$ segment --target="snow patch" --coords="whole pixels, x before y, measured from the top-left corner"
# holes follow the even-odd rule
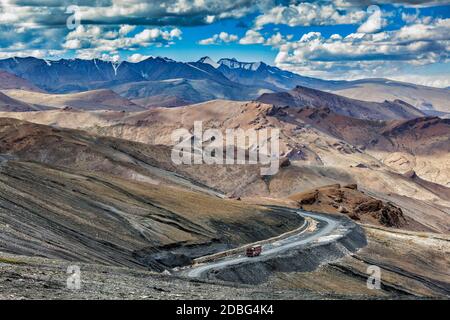
[[[232,59],[222,59],[218,61],[218,64],[227,66],[228,68],[233,69],[241,69],[253,71],[257,71],[261,65],[261,62],[242,62],[238,61],[234,58]]]
[[[198,62],[211,65],[212,67],[217,68],[221,65],[219,64],[214,61],[209,57],[206,56],[206,57],[201,58]]]

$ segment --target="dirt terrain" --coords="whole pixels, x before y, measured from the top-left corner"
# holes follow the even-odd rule
[[[187,191],[181,188],[135,183],[104,174],[100,175],[67,168],[58,168],[31,162],[8,160],[2,162],[0,169],[0,251],[34,256],[35,255],[66,260],[145,268],[162,271],[166,268],[187,264],[191,259],[221,249],[225,249],[277,235],[300,226],[302,219],[283,212],[243,203],[239,201],[222,199],[202,193]]]
[[[11,73],[1,70],[0,71],[0,90],[17,89],[39,92],[43,92],[43,91],[33,84],[27,80],[26,80]]]
[[[125,299],[134,300],[189,299],[246,299],[250,300],[269,299],[340,299],[351,298],[351,295],[343,295],[324,293],[317,293],[308,289],[278,289],[233,283],[229,284],[181,278],[143,270],[94,264],[79,263],[81,274],[81,288],[77,290],[67,289],[67,270],[73,263],[60,260],[53,260],[35,257],[18,256],[0,253],[0,299],[12,299],[16,300],[29,299]]]
[[[325,265],[313,272],[276,274],[266,286],[268,287],[310,290],[316,293],[328,293],[344,295],[351,295],[355,298],[363,298],[368,295],[380,298],[405,297],[433,297],[448,298],[450,294],[449,251],[449,237],[426,233],[396,231],[389,229],[366,226],[365,230],[370,244],[353,255],[345,257],[337,262]],[[367,288],[367,268],[374,265],[381,268],[381,290],[372,290]]]
[[[23,102],[32,104],[54,108],[71,108],[81,110],[95,110],[138,111],[146,110],[144,108],[122,97],[113,91],[105,89],[101,89],[99,90],[95,90],[71,94],[53,94],[38,92],[23,90],[3,90],[3,93],[12,98]]]
[[[3,112],[25,112],[41,110],[50,110],[53,108],[49,107],[40,107],[33,104],[31,104],[12,98],[1,92],[0,93],[0,111]]]
[[[450,294],[450,275],[447,267],[449,263],[448,237],[439,237],[433,234],[396,232],[366,226],[369,245],[354,255],[342,258],[330,264],[325,264],[314,271],[276,273],[269,281],[259,285],[246,285],[235,283],[187,279],[142,270],[94,264],[76,263],[81,269],[81,288],[77,290],[67,289],[67,268],[75,263],[59,260],[53,260],[35,257],[29,257],[0,253],[0,298],[5,299],[170,299],[363,299],[396,299],[447,298]],[[375,264],[381,268],[381,290],[367,289],[368,272],[367,267]]]

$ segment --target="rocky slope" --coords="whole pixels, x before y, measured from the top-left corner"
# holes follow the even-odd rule
[[[427,113],[439,112],[450,113],[449,97],[450,91],[448,88],[434,88],[408,83],[393,81],[386,79],[364,79],[366,80],[353,81],[344,85],[340,88],[332,89],[333,93],[355,99],[367,101],[380,102],[387,100],[393,100],[400,99]]]
[[[43,91],[28,81],[13,74],[5,71],[0,71],[0,90],[17,89],[30,91],[41,92]]]
[[[353,184],[342,186],[338,184],[336,185],[325,186],[309,191],[295,194],[290,196],[289,199],[293,200],[303,209],[308,211],[347,215],[353,220],[368,224],[407,229],[408,225],[407,221],[402,211],[402,209],[389,202],[384,202],[369,196],[358,190],[357,185]]]
[[[172,145],[171,135],[174,130],[182,127],[192,130],[194,121],[203,121],[203,128],[239,128],[244,129],[281,128],[280,150],[282,157],[290,159],[277,175],[264,180],[260,175],[259,166],[215,166],[211,165],[179,166],[171,169],[222,192],[230,195],[251,197],[255,196],[286,197],[292,194],[309,190],[321,185],[358,183],[362,190],[398,195],[440,206],[448,206],[448,200],[441,197],[441,191],[421,185],[409,177],[399,175],[396,169],[383,163],[383,159],[364,146],[380,133],[388,125],[385,122],[359,120],[316,109],[279,108],[259,103],[244,103],[224,101],[211,102],[179,108],[157,108],[144,112],[136,113],[102,112],[87,113],[83,112],[57,111],[30,113],[3,113],[4,116],[26,119],[35,122],[82,129],[97,134],[136,141],[151,145]],[[435,158],[436,164],[443,159],[441,166],[445,164],[446,155],[437,151]],[[435,216],[447,216],[446,209],[436,209]],[[432,139],[446,139],[445,131],[440,130],[441,136],[437,135]],[[415,219],[428,210],[426,206],[415,215]],[[423,172],[418,170],[416,174],[425,179],[429,178]],[[441,126],[438,122],[425,128],[432,130],[434,125]]]
[[[279,234],[297,227],[303,222],[284,211],[275,211],[254,203],[293,196],[292,204],[308,200],[310,206],[336,213],[340,205],[361,222],[420,231],[450,233],[448,190],[412,174],[402,174],[380,161],[364,142],[368,139],[372,146],[387,147],[389,139],[405,150],[422,150],[421,142],[414,143],[408,132],[437,146],[445,147],[446,124],[436,120],[386,122],[358,120],[328,113],[331,121],[317,109],[280,108],[260,103],[214,102],[173,109],[159,108],[137,113],[107,111],[89,112],[70,110],[1,114],[48,124],[43,125],[7,118],[0,118],[0,250],[9,254],[0,253],[0,295],[12,298],[28,297],[33,294],[74,298],[111,296],[156,297],[159,291],[166,298],[179,287],[180,297],[186,297],[194,283],[169,276],[142,273],[136,269],[162,270],[190,263],[192,258]],[[210,297],[232,297],[238,293],[246,297],[349,297],[354,298],[383,297],[448,297],[448,239],[444,236],[366,227],[370,246],[353,255],[300,272],[286,266],[297,266],[302,262],[323,261],[305,252],[301,259],[286,260],[284,266],[274,264],[281,272],[274,273],[268,283],[250,289],[223,284],[219,286],[201,283],[196,298],[212,289]],[[280,147],[284,161],[279,173],[271,177],[260,176],[259,166],[223,166],[193,165],[175,166],[170,159],[172,130],[183,127],[191,129],[196,120],[202,120],[205,128],[281,128]],[[82,292],[68,292],[58,281],[67,276],[64,267],[61,274],[54,268],[65,264],[52,259],[89,263]],[[368,266],[374,264],[382,268],[382,291],[369,291],[365,285]],[[351,186],[319,189],[317,194],[294,194],[336,183],[357,185],[360,192]],[[104,270],[119,283],[113,288],[103,275]],[[149,277],[148,283],[160,289],[142,287],[142,277]],[[14,254],[42,256],[53,260],[25,258]],[[334,248],[345,251],[346,246],[336,242]],[[372,134],[381,136],[378,143],[371,140]],[[222,193],[241,200],[220,198]],[[82,129],[87,131],[58,128],[58,126]],[[118,265],[133,269],[117,269]],[[273,287],[282,289],[274,294]]]
[[[213,81],[209,79],[167,79],[169,80],[151,81],[143,81],[127,83],[112,87],[113,90],[122,96],[135,102],[136,103],[146,107],[170,107],[187,105],[217,99],[242,100],[249,100],[256,97],[265,92],[272,92],[272,91],[250,86],[243,86],[232,83],[221,83]]]
[[[449,187],[450,177],[449,159],[450,155],[450,120],[436,117],[426,117],[407,120],[396,120],[384,122],[376,121],[359,120],[334,113],[329,109],[317,109],[307,108],[296,113],[287,111],[297,117],[330,135],[343,140],[355,146],[373,156],[397,172],[404,173],[413,170],[422,178]]]
[[[142,111],[146,109],[122,97],[111,90],[102,89],[72,94],[53,94],[43,93],[21,90],[4,90],[3,92],[8,96],[14,99],[27,103],[42,106],[42,108],[69,108],[81,110],[94,110],[137,111]]]
[[[265,287],[270,288],[308,290],[318,293],[329,293],[364,298],[368,295],[382,299],[401,298],[433,298],[447,299],[450,294],[450,274],[447,267],[449,263],[449,237],[426,233],[405,232],[400,230],[389,230],[384,228],[364,227],[368,240],[368,245],[355,254],[344,258],[339,261],[326,265],[312,272],[306,272],[276,273]],[[371,290],[367,286],[370,265],[380,267],[381,283],[381,290]]]
[[[24,102],[20,100],[12,98],[4,93],[0,92],[0,112],[23,112],[43,110],[47,110],[52,109],[51,107],[41,106]]]
[[[302,221],[291,214],[272,211],[262,207],[231,200],[225,200],[202,193],[187,191],[183,188],[132,182],[108,175],[76,170],[66,167],[53,167],[37,163],[3,159],[0,168],[0,251],[31,256],[40,256],[75,261],[161,270],[190,263],[191,259],[206,254],[274,236],[300,226]]]
[[[424,116],[423,112],[400,100],[386,101],[380,103],[357,100],[309,88],[297,86],[296,88],[290,91],[286,92],[268,94],[264,94],[256,100],[261,102],[271,104],[282,107],[286,106],[303,108],[307,107],[320,108],[328,108],[335,113],[355,118],[364,119],[382,120],[393,119],[409,119]]]

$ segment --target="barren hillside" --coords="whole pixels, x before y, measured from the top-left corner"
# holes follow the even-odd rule
[[[110,90],[103,89],[71,94],[52,94],[20,90],[5,90],[4,93],[12,98],[28,103],[55,108],[72,108],[82,110],[100,110],[133,111],[141,111],[146,109],[120,96],[116,93]]]

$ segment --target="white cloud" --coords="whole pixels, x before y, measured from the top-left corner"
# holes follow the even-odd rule
[[[330,36],[330,39],[335,40],[341,40],[342,38],[342,36],[338,34],[334,34]]]
[[[331,78],[372,77],[387,74],[394,74],[396,68],[408,68],[440,62],[445,63],[450,61],[450,19],[435,19],[432,23],[407,25],[397,30],[374,33],[353,33],[343,38],[337,34],[327,38],[318,32],[309,32],[296,41],[288,41],[280,46],[275,62],[278,67],[288,69],[292,71],[311,76]]]
[[[259,31],[252,30],[251,29],[247,31],[244,37],[240,39],[239,43],[244,45],[255,44],[261,44],[265,43],[265,39],[264,38]]]
[[[123,25],[115,29],[109,26],[104,27],[96,26],[88,26],[80,25],[74,30],[68,33],[62,46],[66,49],[76,50],[75,54],[80,57],[85,59],[92,58],[98,58],[105,54],[114,58],[117,54],[119,50],[135,50],[153,45],[156,46],[167,46],[173,44],[173,41],[181,38],[182,34],[181,30],[177,28],[169,29],[171,30],[158,28],[145,29],[134,35],[130,35],[134,28]]]
[[[386,25],[386,21],[382,16],[382,12],[378,6],[370,6],[367,11],[372,13],[371,14],[368,18],[357,30],[357,32],[362,33],[372,33],[376,32],[380,30]]]
[[[219,39],[226,43],[233,42],[237,41],[238,39],[239,38],[235,35],[226,33],[227,32],[221,32],[219,35]]]
[[[34,57],[43,59],[44,58],[54,58],[58,57],[66,51],[63,50],[23,50],[19,52],[0,52],[0,59],[4,59],[14,57]]]
[[[276,6],[256,18],[255,23],[255,27],[259,29],[268,24],[284,24],[292,27],[297,26],[327,25],[348,24],[353,24],[361,22],[366,17],[367,13],[362,10],[348,10],[344,12],[338,10],[336,6],[332,4],[321,4],[304,2],[296,5],[294,4],[287,6]]]
[[[135,63],[145,60],[151,57],[151,56],[139,54],[140,53],[136,53],[131,55],[127,58],[127,61]]]
[[[63,45],[66,49],[79,49],[81,48],[81,44],[80,40],[76,39],[69,39],[71,40],[67,40]]]
[[[128,34],[133,31],[136,27],[135,26],[127,25],[121,25],[119,30],[119,34],[123,36]]]
[[[215,44],[228,43],[235,42],[238,40],[238,36],[233,34],[230,34],[226,32],[221,32],[218,34],[216,34],[209,38],[198,41],[200,45],[211,45]]]
[[[285,43],[286,41],[285,37],[279,32],[275,33],[277,34],[274,34],[269,38],[265,41],[265,45],[268,45],[274,47],[278,47]]]

